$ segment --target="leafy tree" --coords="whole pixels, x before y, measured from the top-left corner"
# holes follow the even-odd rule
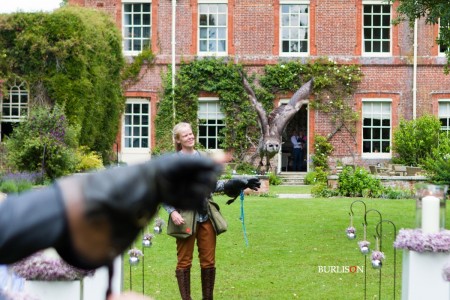
[[[401,21],[408,20],[411,26],[416,18],[425,18],[427,24],[433,24],[450,25],[450,6],[448,0],[389,0],[392,2],[398,2],[399,4],[397,11],[399,16],[395,23],[399,23]],[[447,49],[450,49],[450,26],[441,26],[439,36],[437,43]],[[448,73],[450,64],[450,51],[446,50],[447,64],[445,67],[445,72]]]
[[[70,124],[80,128],[78,143],[102,154],[105,161],[118,132],[120,118],[124,105],[121,74],[125,65],[121,47],[121,35],[110,16],[97,10],[85,8],[67,6],[50,13],[17,13],[0,16],[0,78],[7,80],[18,78],[28,84],[31,98],[31,105],[60,104]],[[8,93],[4,86],[3,94]]]
[[[393,150],[399,155],[393,159],[394,162],[412,166],[416,166],[422,163],[424,159],[425,159],[431,155],[434,149],[438,147],[440,140],[440,129],[441,125],[439,120],[437,117],[430,115],[425,115],[417,119],[408,121],[402,119],[399,125],[395,130],[393,134]]]

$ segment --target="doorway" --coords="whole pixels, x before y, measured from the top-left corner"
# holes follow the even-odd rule
[[[279,159],[279,172],[303,172],[307,172],[309,168],[308,163],[308,143],[309,139],[308,122],[308,112],[307,105],[303,105],[290,121],[286,127],[283,133],[282,138],[282,144]],[[293,131],[304,134],[304,139],[303,148],[301,152],[301,162],[300,171],[298,169],[294,169],[293,148],[291,138]],[[286,101],[281,100],[281,105],[285,105],[290,99],[286,99]]]

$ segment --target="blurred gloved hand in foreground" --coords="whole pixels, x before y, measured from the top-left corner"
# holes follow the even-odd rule
[[[63,178],[51,186],[37,191],[28,192],[18,196],[9,196],[0,206],[0,264],[12,263],[44,248],[54,247],[63,259],[74,266],[82,268],[95,268],[112,263],[113,259],[127,249],[150,220],[155,214],[161,202],[185,209],[194,209],[200,206],[202,201],[215,189],[216,181],[221,169],[218,164],[206,157],[186,158],[179,156],[168,155],[159,157],[144,164],[109,169],[100,172]]]

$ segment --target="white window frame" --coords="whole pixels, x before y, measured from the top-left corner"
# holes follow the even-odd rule
[[[143,49],[147,49],[143,45],[144,42],[148,40],[148,48],[152,47],[151,46],[152,30],[153,9],[152,0],[122,0],[122,46],[123,52],[125,56],[135,56],[141,53]],[[125,17],[126,13],[124,8],[126,4],[150,4],[150,21],[149,25],[142,24],[138,26],[134,26],[131,24],[125,24]],[[141,40],[141,50],[128,50],[125,48],[126,40],[130,40],[130,43],[133,43],[133,40]],[[130,37],[126,37],[126,28],[134,28],[139,26],[141,30],[141,36],[136,38]],[[143,28],[149,28],[149,38],[143,38]],[[141,21],[144,13],[141,12]],[[133,20],[133,18],[130,19]]]
[[[361,109],[362,115],[361,130],[361,154],[362,158],[373,159],[392,159],[392,138],[393,140],[392,131],[392,108],[393,110],[392,103],[392,99],[388,98],[366,98],[362,100],[362,105]],[[364,114],[365,116],[364,107],[364,103],[389,103],[390,107],[390,113],[389,120],[390,118],[389,135],[389,147],[390,151],[388,153],[384,152],[384,153],[380,152],[376,153],[377,152],[364,152],[364,123]],[[380,134],[380,141],[382,141],[382,134]],[[373,143],[373,137],[371,137],[370,142]],[[382,128],[384,125],[380,124],[379,128]],[[381,112],[381,116],[384,116],[383,112]],[[370,112],[372,116],[374,112]],[[369,127],[373,129],[373,126]]]
[[[9,84],[9,89],[7,97],[3,97],[1,100],[1,122],[20,122],[27,118],[29,113],[29,93],[25,82],[21,82],[19,85],[15,80],[10,86]],[[10,113],[8,114],[4,114],[5,109],[8,109]],[[17,114],[13,114],[13,110],[17,109]],[[26,96],[26,101],[22,102],[24,96]],[[22,114],[24,109],[27,113]],[[8,99],[7,103],[4,102]]]
[[[151,146],[151,119],[151,104],[148,99],[136,98],[126,98],[125,110],[123,114],[122,130],[122,148],[124,152],[129,153],[137,153],[148,152]],[[137,104],[141,105],[140,109],[140,113],[136,114],[133,112],[128,114],[126,110],[127,105],[132,105]],[[139,138],[139,147],[128,147],[126,143],[127,138]],[[134,124],[133,117],[137,115],[140,116],[140,124]],[[142,111],[142,105],[144,104],[148,106],[148,111],[144,114]],[[145,125],[142,124],[142,118],[144,115],[147,116],[147,124]],[[143,138],[147,138],[147,146],[143,147],[141,144]],[[147,128],[147,135],[142,135],[142,128]],[[126,121],[127,116],[130,116],[132,121],[130,125]],[[135,135],[133,129],[135,128],[139,128],[139,134]],[[127,134],[127,127],[131,127],[131,134]]]
[[[200,120],[204,120],[202,114],[210,115],[215,115],[215,118],[208,118],[207,121],[212,119],[216,120],[225,120],[225,115],[221,110],[220,101],[218,97],[202,97],[198,99],[199,105],[197,115],[199,121],[197,138],[197,142],[200,143],[200,138],[206,138],[207,141],[210,137],[211,138],[208,134],[208,130],[206,130],[206,136],[200,136]],[[202,104],[206,104],[205,103],[209,104],[210,103],[215,105],[218,110],[212,111],[207,110],[203,112],[201,110]],[[219,145],[219,140],[218,142],[219,134],[213,137],[216,141],[217,147],[213,148],[204,147],[209,151],[217,151],[224,150],[221,148],[217,148]],[[209,127],[213,126],[216,127],[217,132],[220,127],[225,128],[225,123],[221,126],[217,123],[214,125],[203,125]]]
[[[198,49],[197,51],[199,56],[227,56],[229,47],[228,46],[229,41],[228,38],[228,13],[229,15],[228,6],[228,0],[218,0],[214,1],[210,0],[198,0],[198,19],[196,20],[197,24],[197,43]],[[201,39],[201,35],[200,33],[202,28],[208,28],[210,27],[225,28],[225,51],[211,51],[201,51],[200,45],[201,41],[206,39]],[[226,4],[227,8],[226,7],[225,22],[226,22],[225,26],[216,24],[218,25],[213,26],[205,25],[207,26],[200,25],[200,19],[201,15],[200,10],[201,5],[206,5],[222,4]],[[218,42],[219,38],[214,39]]]
[[[287,57],[302,57],[310,55],[310,0],[280,0],[280,17],[279,39],[280,39],[279,46],[279,50],[280,56]],[[282,5],[308,5],[307,28],[307,52],[283,52],[283,27],[283,20]],[[293,26],[286,26],[289,28],[293,28]],[[300,26],[296,27],[300,29]],[[300,39],[297,40],[300,41]]]
[[[392,49],[393,45],[392,40],[393,42],[392,36],[393,32],[391,23],[392,19],[393,10],[392,5],[391,5],[384,0],[363,0],[362,3],[362,16],[361,14],[362,19],[361,26],[362,26],[361,30],[362,48],[362,56],[381,57],[385,57],[392,56]],[[389,5],[390,7],[390,11],[389,34],[389,52],[367,52],[365,49],[365,42],[366,40],[364,36],[364,28],[365,30],[364,21],[364,9],[365,5]],[[374,39],[370,39],[371,41]],[[381,47],[382,49],[382,44]]]
[[[450,133],[450,99],[439,99],[438,102],[438,115],[439,121],[443,118],[447,119],[447,127],[441,126],[441,130]],[[446,106],[446,115],[441,109],[441,104]]]

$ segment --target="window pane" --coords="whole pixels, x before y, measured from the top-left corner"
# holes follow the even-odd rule
[[[200,28],[200,38],[204,39],[207,38],[207,30],[208,32],[207,28]]]
[[[226,26],[227,22],[226,24],[227,19],[226,21],[226,15],[222,14],[218,15],[218,21],[217,19],[218,26]]]
[[[209,24],[210,26],[214,25],[218,25],[216,23],[216,16],[214,15],[209,15]]]

